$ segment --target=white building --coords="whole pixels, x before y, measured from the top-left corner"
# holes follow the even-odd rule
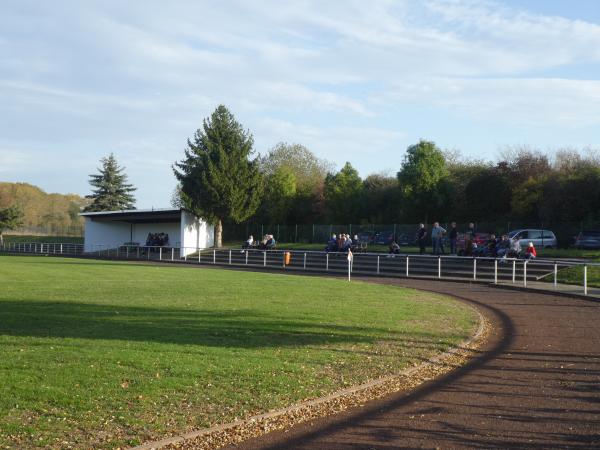
[[[144,246],[150,233],[163,233],[168,234],[168,242],[165,246],[181,248],[181,256],[186,256],[201,248],[206,248],[214,245],[214,226],[209,224],[192,214],[182,209],[154,209],[152,210],[132,210],[80,213],[85,219],[84,246],[84,252],[91,252],[109,248],[116,248],[125,244],[132,245],[138,244]]]

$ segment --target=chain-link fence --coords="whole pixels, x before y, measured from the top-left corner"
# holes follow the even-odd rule
[[[402,245],[411,245],[415,243],[416,234],[419,224],[261,224],[248,223],[239,225],[231,224],[224,225],[223,238],[225,242],[243,241],[251,234],[255,239],[259,239],[266,234],[272,234],[278,242],[293,243],[325,243],[333,234],[346,233],[352,237],[356,235],[362,240],[380,244],[388,244],[392,237]],[[493,222],[474,222],[476,231],[495,234],[499,236],[512,231],[527,229],[548,230],[553,232],[558,242],[558,246],[565,248],[573,245],[576,237],[583,230],[600,230],[600,222],[560,222],[556,223],[513,221]],[[457,223],[458,232],[465,232],[468,227],[469,223]],[[443,228],[449,229],[450,222],[440,223]],[[427,228],[432,228],[430,223]]]

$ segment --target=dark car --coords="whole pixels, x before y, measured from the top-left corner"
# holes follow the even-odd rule
[[[373,241],[375,244],[385,245],[389,245],[392,241],[394,239],[394,235],[393,231],[383,231],[376,233],[376,234]]]
[[[575,247],[581,249],[600,249],[600,231],[581,231],[575,240]]]
[[[365,243],[369,244],[373,242],[374,238],[374,234],[371,232],[361,232],[357,234],[358,238],[359,243]]]

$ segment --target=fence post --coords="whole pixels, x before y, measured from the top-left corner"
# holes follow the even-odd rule
[[[441,278],[441,258],[442,257],[438,256],[438,278]]]
[[[231,265],[232,251],[230,248],[229,253],[229,258],[228,262],[230,266]]]
[[[587,265],[584,265],[584,295],[588,295],[587,282]]]
[[[409,257],[407,254],[406,259],[406,265],[405,272],[407,278],[409,275]]]
[[[380,255],[378,255],[377,258],[377,275],[381,274],[380,273]]]
[[[201,263],[201,251],[202,251],[199,247],[198,249],[198,263]]]
[[[171,252],[171,261],[175,260],[174,259],[174,247],[172,247]]]
[[[555,261],[554,268],[554,289],[557,289],[557,264]]]
[[[139,246],[137,246],[136,249],[137,249],[136,252],[136,258],[139,259],[140,254],[139,250]]]
[[[477,272],[477,260],[475,257],[473,260],[473,280],[476,280]]]
[[[245,264],[248,265],[248,256],[249,250],[246,250],[245,253]]]
[[[216,250],[213,250],[213,264],[216,264]]]
[[[326,271],[330,270],[329,269],[329,253],[327,253],[326,256]]]
[[[512,283],[515,283],[516,281],[516,260],[513,260],[512,275]]]
[[[303,269],[306,270],[306,263],[307,255],[305,251],[303,259]]]
[[[159,260],[162,260],[162,247],[159,247]]]
[[[496,258],[494,261],[494,284],[497,284],[498,282],[498,261]]]
[[[264,251],[263,254],[263,266],[266,266],[266,251]]]
[[[523,283],[525,287],[527,284],[527,264],[528,260],[524,261],[523,270]]]

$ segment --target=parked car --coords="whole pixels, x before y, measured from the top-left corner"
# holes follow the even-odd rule
[[[531,241],[536,248],[557,248],[558,246],[557,238],[553,232],[549,230],[535,229],[521,229],[519,230],[514,230],[508,233],[509,237],[512,239],[517,239],[521,247],[524,248],[528,246]]]
[[[373,243],[383,245],[389,245],[392,241],[394,239],[394,235],[393,231],[383,231],[376,233],[376,234],[374,238]]]
[[[361,232],[357,234],[359,243],[365,243],[370,244],[373,242],[374,238],[374,234],[371,232]]]
[[[583,231],[579,233],[575,240],[575,247],[582,249],[600,249],[600,231],[593,231]]]

